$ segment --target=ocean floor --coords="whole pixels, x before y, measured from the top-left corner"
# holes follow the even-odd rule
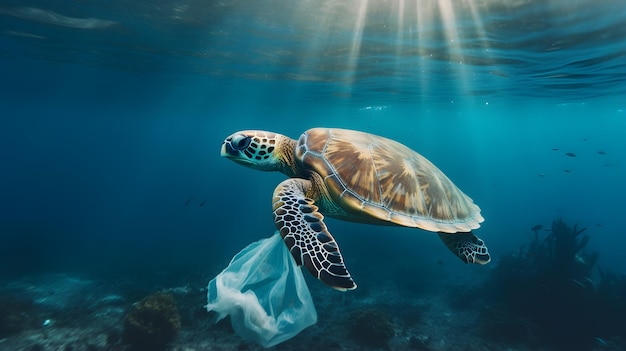
[[[143,297],[158,292],[165,292],[172,295],[179,311],[181,326],[177,337],[163,349],[173,351],[264,350],[260,345],[242,339],[233,332],[228,319],[213,325],[209,313],[202,307],[206,302],[206,284],[212,277],[199,274],[193,277],[162,273],[157,277],[140,276],[131,278],[97,277],[67,274],[54,274],[26,277],[0,284],[0,350],[57,351],[112,351],[149,350],[149,348],[134,348],[124,343],[123,336],[124,321],[129,312]],[[395,286],[393,282],[384,282],[350,292],[337,292],[308,277],[306,277],[319,315],[317,324],[308,328],[294,338],[269,349],[282,350],[461,350],[535,351],[551,350],[535,343],[529,327],[526,336],[523,323],[519,323],[524,343],[506,343],[501,336],[491,335],[480,326],[488,308],[474,298],[465,284],[455,286],[444,280],[417,292]],[[358,335],[354,327],[355,321],[363,311],[372,311],[383,328],[392,328],[381,341],[372,341],[372,335]],[[597,350],[608,350],[602,344]],[[167,281],[172,285],[160,285]]]

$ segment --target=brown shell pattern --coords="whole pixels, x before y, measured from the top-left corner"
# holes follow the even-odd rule
[[[366,133],[351,130],[316,128],[307,131],[299,138],[295,157],[302,162],[304,167],[318,172],[324,179],[325,183],[335,202],[348,212],[358,217],[375,218],[404,226],[417,227],[430,231],[451,233],[468,231],[478,228],[483,220],[478,206],[453,183],[447,176],[428,160],[416,152],[401,144],[392,140]]]

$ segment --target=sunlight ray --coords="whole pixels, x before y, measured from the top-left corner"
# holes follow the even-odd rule
[[[359,58],[360,50],[362,42],[363,33],[369,0],[359,0],[358,13],[354,24],[354,28],[351,49],[349,54],[347,67],[348,81],[349,87],[351,88],[355,78],[355,70]]]
[[[399,0],[397,10],[397,19],[395,51],[395,69],[396,73],[400,72],[397,76],[395,80],[394,85],[400,85],[403,79],[405,79],[403,69],[403,65],[405,64],[404,55],[404,33],[405,29],[404,25],[405,15],[405,0]]]
[[[436,1],[422,0],[415,0],[415,4],[416,18],[415,16],[417,37],[416,48],[418,62],[416,63],[417,71],[417,79],[420,85],[420,91],[422,95],[427,94],[430,89],[429,84],[429,72],[431,68],[434,47],[430,41],[430,33],[432,24],[436,11]]]
[[[404,31],[405,9],[405,0],[399,0],[398,4],[397,15],[397,24],[396,47],[396,56],[402,56],[403,36]]]
[[[473,24],[475,27],[478,35],[478,39],[482,48],[483,53],[486,57],[490,58],[491,54],[489,51],[489,45],[487,36],[486,32],[484,28],[482,17],[480,13],[475,4],[475,0],[467,0],[467,3],[470,9]]]
[[[453,2],[450,0],[438,0],[439,9],[444,31],[447,41],[447,45],[450,65],[456,64],[458,68],[458,73],[460,80],[460,87],[462,91],[467,85],[467,77],[466,77],[464,57],[457,28],[457,25]]]

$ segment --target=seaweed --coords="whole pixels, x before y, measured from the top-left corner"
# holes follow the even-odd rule
[[[603,338],[623,335],[626,330],[626,309],[623,304],[626,293],[626,279],[617,277],[609,272],[600,270],[602,279],[598,285],[592,278],[599,253],[586,251],[590,239],[585,228],[569,225],[560,218],[553,221],[550,231],[543,238],[539,233],[540,226],[533,226],[530,244],[502,258],[482,287],[487,291],[480,328],[485,334],[509,339],[514,342],[540,342],[550,344],[558,348],[591,349]]]

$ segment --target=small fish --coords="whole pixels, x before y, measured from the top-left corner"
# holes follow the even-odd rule
[[[576,154],[569,152],[564,155],[571,157],[576,157]]]
[[[601,155],[606,155],[606,153],[604,151],[600,150],[596,152]]]
[[[546,177],[546,174],[541,173],[537,175],[540,177]]]
[[[543,228],[544,227],[540,224],[538,224],[534,226],[529,230],[533,231],[537,231]]]
[[[203,207],[205,204],[207,200],[202,201],[199,205],[199,207]]]
[[[557,148],[552,148],[552,151],[558,151],[561,149]]]
[[[597,227],[603,227],[603,224],[598,224],[600,223],[596,224]]]
[[[567,173],[571,173],[572,171],[568,169],[564,169],[563,172]]]
[[[191,202],[195,200],[196,196],[192,196],[188,198],[185,203],[185,206],[188,206]]]

